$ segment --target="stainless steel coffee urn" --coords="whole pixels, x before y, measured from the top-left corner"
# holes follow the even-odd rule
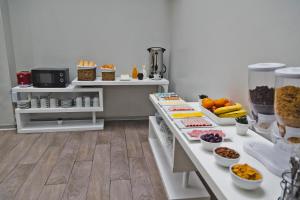
[[[164,75],[166,72],[166,67],[163,62],[163,53],[167,50],[161,47],[151,47],[147,49],[149,53],[149,66],[150,70],[149,74],[149,78],[161,79]]]

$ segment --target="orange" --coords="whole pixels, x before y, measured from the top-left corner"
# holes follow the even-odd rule
[[[214,103],[216,107],[224,107],[225,105],[228,101],[228,100],[224,98],[221,98],[216,100],[215,99]]]
[[[212,99],[208,98],[204,98],[203,100],[202,98],[202,106],[205,108],[209,109],[213,107],[214,105],[214,101]]]

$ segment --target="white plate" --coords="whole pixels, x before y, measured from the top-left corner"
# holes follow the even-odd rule
[[[213,128],[198,128],[186,129],[182,129],[181,132],[186,136],[189,141],[200,141],[200,137],[192,137],[187,133],[192,131],[195,130],[221,130],[220,128],[215,128],[211,127]],[[224,139],[225,140],[230,139],[232,138],[232,134],[229,133],[223,130],[222,130],[224,134],[225,134]]]
[[[219,125],[235,125],[235,118],[221,118],[216,115],[209,110],[200,105],[201,110],[204,114],[215,122]]]
[[[198,129],[206,128],[210,128],[218,126],[212,121],[212,120],[207,117],[195,117],[198,118],[203,118],[212,124],[212,126],[208,126],[194,127],[185,127],[185,126],[181,121],[184,119],[174,119],[174,121],[178,128],[183,129],[191,129],[195,128],[193,129],[200,128]],[[192,118],[187,118],[190,119],[194,119]]]
[[[183,106],[178,105],[180,106],[176,105],[173,105],[175,106],[163,106],[163,109],[168,113],[172,113],[179,112],[177,113],[182,112],[191,112],[196,111],[195,108],[194,108],[188,105],[183,107],[187,107],[194,109],[193,110],[185,111],[170,111],[169,108],[174,107],[181,107]]]
[[[173,117],[172,114],[183,113],[188,113],[201,112],[199,111],[177,111],[173,112],[167,112],[167,113],[171,119],[175,120],[176,119],[186,119],[195,118],[199,118],[197,117],[190,117],[176,118]]]
[[[187,103],[183,100],[167,100],[169,101],[165,100],[164,101],[160,101],[158,102],[161,106],[165,106],[169,105],[173,106],[180,105],[187,105]]]

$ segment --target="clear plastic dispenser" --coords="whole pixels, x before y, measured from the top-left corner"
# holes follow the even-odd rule
[[[283,68],[287,65],[279,63],[256,63],[258,64],[248,65],[248,77],[249,97],[251,113],[252,118],[255,120],[254,128],[256,132],[264,135],[265,137],[270,138],[270,134],[272,131],[272,124],[275,120],[274,109],[275,73],[273,72],[277,69]]]
[[[276,75],[275,96],[275,114],[277,122],[277,125],[279,136],[283,138],[287,143],[292,144],[296,144],[300,145],[300,67],[290,67],[274,71]]]

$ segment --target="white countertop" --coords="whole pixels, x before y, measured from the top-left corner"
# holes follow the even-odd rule
[[[274,175],[265,168],[264,165],[246,153],[243,149],[243,143],[247,141],[257,141],[267,143],[272,143],[249,129],[249,136],[240,136],[235,134],[236,130],[235,126],[222,126],[220,127],[223,131],[232,133],[232,137],[231,141],[223,143],[223,146],[231,147],[239,152],[241,156],[240,163],[247,163],[259,170],[263,175],[264,179],[260,188],[256,190],[250,191],[243,190],[235,186],[232,181],[228,168],[224,168],[216,164],[212,153],[203,150],[200,142],[191,142],[182,134],[180,130],[173,122],[173,121],[162,107],[158,103],[157,99],[154,95],[150,95],[150,99],[157,110],[161,114],[165,121],[176,137],[198,170],[218,199],[239,200],[257,199],[262,200],[276,200],[280,195],[281,191],[280,184],[281,178]],[[199,103],[188,103],[198,110],[200,110]]]
[[[101,77],[97,77],[95,81],[78,81],[76,77],[72,82],[72,85],[81,86],[97,86],[105,85],[109,86],[118,85],[168,85],[169,83],[170,82],[166,79],[156,80],[149,79],[149,78],[141,80],[135,79],[131,79],[127,81],[122,81],[121,82],[120,77],[116,77],[116,80],[114,81],[102,81],[102,79]]]

